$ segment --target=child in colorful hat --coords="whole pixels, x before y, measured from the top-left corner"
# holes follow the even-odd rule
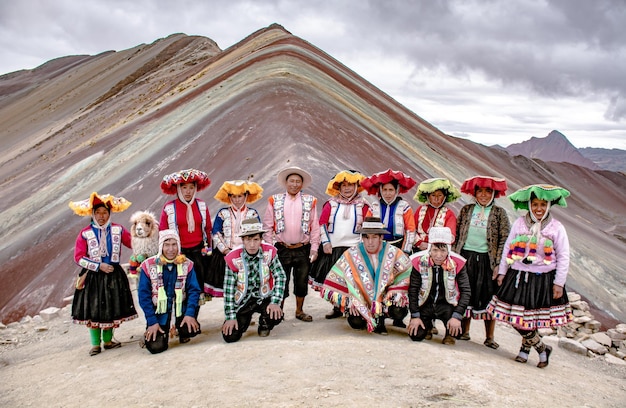
[[[515,209],[529,210],[526,214],[518,218],[513,224],[505,245],[504,252],[500,263],[497,281],[499,288],[486,309],[495,319],[512,325],[522,336],[522,345],[515,361],[526,364],[532,347],[539,353],[539,361],[536,367],[543,368],[547,366],[552,348],[542,342],[537,329],[556,327],[567,324],[573,317],[565,289],[565,284],[569,267],[569,243],[567,233],[562,224],[551,216],[551,208],[556,205],[566,207],[566,198],[571,194],[565,188],[544,184],[536,184],[524,187],[509,196]]]

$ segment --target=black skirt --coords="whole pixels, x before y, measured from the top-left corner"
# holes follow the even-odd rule
[[[210,266],[208,270],[205,288],[205,292],[214,297],[223,297],[223,291],[225,271],[226,266],[225,259],[225,255],[216,248],[214,248],[210,260]]]
[[[568,299],[565,286],[563,290],[563,296],[558,299],[553,299],[553,284],[556,272],[555,270],[545,273],[534,273],[509,269],[505,276],[502,284],[488,305],[487,311],[492,314],[494,319],[508,323],[517,328],[524,330],[532,330],[562,326],[566,324],[573,319],[572,311]]]
[[[466,271],[469,279],[471,291],[471,296],[469,305],[466,311],[465,317],[484,320],[491,319],[491,315],[486,312],[486,308],[496,291],[497,285],[496,280],[492,280],[493,272],[491,268],[488,253],[481,253],[472,251],[462,250],[461,255],[467,260],[466,267]]]
[[[118,327],[121,323],[138,317],[134,304],[127,277],[125,272],[119,264],[113,264],[115,270],[110,273],[88,271],[84,268],[80,273],[87,273],[84,288],[75,290],[72,306],[72,316],[75,323],[84,324],[88,327],[106,329]]]
[[[342,255],[349,247],[334,247],[331,254],[327,254],[323,252],[323,247],[321,244],[318,251],[318,257],[311,267],[309,275],[309,283],[314,290],[319,291],[322,287],[328,273],[332,267]]]
[[[185,255],[187,258],[193,262],[194,269],[198,283],[198,284],[202,291],[202,293],[208,293],[208,288],[207,283],[209,272],[211,255],[203,255],[202,250],[204,247],[202,243],[197,246],[190,248],[182,248],[181,253]]]

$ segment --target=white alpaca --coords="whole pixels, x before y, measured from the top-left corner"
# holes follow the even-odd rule
[[[158,253],[158,242],[159,224],[153,213],[145,211],[138,211],[133,214],[130,219],[131,225],[130,231],[131,235],[131,241],[133,253],[130,260],[130,270],[131,274],[136,274],[136,270],[143,260]]]

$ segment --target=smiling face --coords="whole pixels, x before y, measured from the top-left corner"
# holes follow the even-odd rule
[[[298,174],[293,173],[289,175],[286,180],[287,191],[289,195],[295,196],[296,195],[300,192],[303,186],[303,181],[302,177]]]
[[[531,210],[533,214],[537,221],[538,221],[542,220],[546,213],[548,208],[548,204],[547,201],[538,199],[539,198],[533,198],[531,201]]]
[[[102,226],[106,224],[109,219],[110,215],[110,214],[109,210],[105,207],[103,206],[99,206],[94,212],[93,214],[95,221],[99,224],[97,225]]]
[[[383,236],[379,234],[362,234],[362,240],[363,244],[366,250],[369,254],[375,254],[379,252],[382,246],[383,240]]]
[[[173,238],[169,238],[163,242],[162,253],[164,257],[170,260],[171,260],[175,259],[178,254],[178,244],[177,240]]]
[[[345,198],[349,198],[353,197],[356,191],[357,187],[356,183],[350,183],[344,180],[340,185],[339,187],[340,195]]]
[[[442,206],[445,200],[446,196],[442,190],[436,190],[428,195],[428,200],[431,205],[436,208],[438,208]]]
[[[190,202],[193,197],[196,190],[196,186],[195,183],[185,183],[181,184],[181,192],[183,197],[185,201]]]
[[[491,201],[493,196],[493,191],[491,188],[485,187],[480,187],[476,189],[476,193],[475,194],[476,200],[480,205],[484,207],[488,205]]]
[[[381,185],[380,192],[381,196],[384,200],[385,202],[389,203],[395,198],[396,194],[396,189],[393,184],[389,183],[388,183]]]

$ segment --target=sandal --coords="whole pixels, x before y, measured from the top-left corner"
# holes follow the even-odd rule
[[[101,353],[101,347],[99,346],[95,346],[90,349],[89,354],[90,356],[94,356]]]
[[[121,347],[121,343],[120,342],[112,341],[111,342],[107,344],[106,342],[104,345],[104,349],[106,350],[113,349]]]
[[[549,358],[552,351],[552,347],[548,345],[546,345],[545,352],[546,356],[546,360],[543,362],[540,361],[537,365],[538,368],[545,368],[549,363]]]
[[[311,315],[310,315],[306,313],[302,312],[300,313],[296,313],[295,316],[298,319],[305,322],[312,322],[313,319]]]
[[[492,339],[486,339],[483,344],[487,347],[488,347],[495,350],[499,348],[499,344],[497,343]]]
[[[466,333],[464,333],[458,338],[459,340],[468,341],[471,339],[470,335],[467,331]],[[486,346],[486,343],[485,344]]]

